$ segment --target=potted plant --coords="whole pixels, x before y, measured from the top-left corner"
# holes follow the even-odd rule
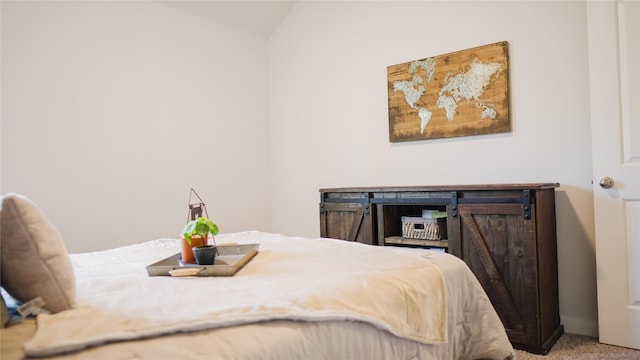
[[[208,245],[208,235],[211,234],[213,236],[217,235],[219,231],[218,226],[209,219],[205,217],[200,217],[195,220],[189,221],[182,230],[181,254],[183,263],[191,264],[195,264],[196,262],[193,252],[193,248]]]

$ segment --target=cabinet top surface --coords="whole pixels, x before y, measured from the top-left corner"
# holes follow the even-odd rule
[[[460,185],[436,185],[414,186],[395,186],[363,187],[322,188],[318,191],[322,192],[403,192],[426,191],[482,191],[515,190],[531,190],[552,189],[558,187],[560,183],[522,183],[518,184],[482,184]]]

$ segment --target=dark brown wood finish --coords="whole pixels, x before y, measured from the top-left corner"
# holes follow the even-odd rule
[[[521,184],[390,187],[373,187],[321,189],[321,236],[381,245],[407,245],[425,247],[443,247],[450,253],[463,259],[482,284],[504,325],[510,340],[516,348],[545,355],[564,331],[559,318],[555,208],[555,183]],[[402,238],[401,216],[420,216],[423,209],[436,209],[447,212],[447,228],[448,238],[441,241],[428,241]]]
[[[320,205],[320,216],[321,236],[324,237],[341,239],[373,245],[377,244],[374,235],[374,216],[368,202],[368,193],[364,192],[357,193],[350,192],[348,193],[326,193],[326,199],[324,193]]]

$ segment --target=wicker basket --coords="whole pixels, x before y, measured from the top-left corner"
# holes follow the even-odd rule
[[[435,219],[418,217],[412,217],[404,216],[401,218],[402,222],[402,236],[406,238],[433,240],[440,240],[446,237],[447,226],[446,225],[446,219],[442,218]]]

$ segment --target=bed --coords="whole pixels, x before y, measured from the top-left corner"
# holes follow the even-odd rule
[[[99,359],[456,359],[507,359],[515,356],[501,322],[478,281],[462,261],[448,254],[421,249],[371,246],[334,239],[296,237],[255,231],[217,235],[216,242],[222,244],[259,244],[259,252],[233,276],[203,277],[148,276],[147,265],[179,252],[179,239],[159,239],[103,251],[67,255],[60,235],[34,204],[13,194],[11,199],[3,198],[2,219],[2,286],[13,296],[24,297],[36,295],[47,298],[51,311],[2,329],[2,358]],[[29,294],[20,293],[28,275],[23,274],[20,287],[15,280],[24,267],[8,261],[17,250],[12,239],[21,231],[20,247],[26,242],[48,272],[47,287],[56,282],[62,301],[38,286]],[[56,274],[59,268],[69,269],[70,274]],[[40,264],[29,264],[28,269],[39,269]]]

